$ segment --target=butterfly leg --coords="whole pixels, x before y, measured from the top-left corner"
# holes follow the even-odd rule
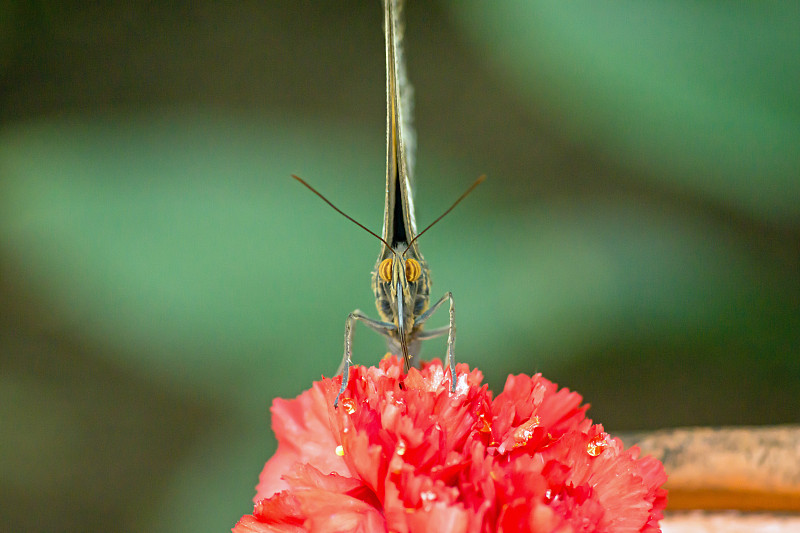
[[[435,303],[427,310],[415,320],[415,327],[423,325],[444,302],[449,300],[449,325],[442,328],[435,329],[427,332],[423,331],[418,334],[418,339],[423,340],[440,336],[447,332],[448,336],[447,345],[447,352],[445,366],[450,368],[451,374],[451,392],[455,392],[455,384],[456,380],[454,350],[455,340],[456,334],[454,300],[451,292],[448,292]]]
[[[340,396],[346,389],[349,379],[349,368],[352,363],[351,359],[352,349],[352,341],[355,321],[360,321],[370,328],[386,336],[391,336],[391,331],[397,328],[394,324],[371,319],[365,315],[359,310],[355,310],[347,316],[345,327],[344,350],[343,358],[336,373],[342,375],[342,383],[338,394],[334,402],[334,407],[338,407],[338,401]]]

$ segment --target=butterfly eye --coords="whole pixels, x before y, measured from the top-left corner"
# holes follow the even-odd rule
[[[383,281],[387,283],[391,281],[392,271],[392,258],[388,258],[383,260],[380,264],[378,268],[378,272],[380,277]]]
[[[421,267],[418,261],[412,258],[407,259],[405,264],[406,276],[408,282],[416,282],[419,278],[421,274]]]

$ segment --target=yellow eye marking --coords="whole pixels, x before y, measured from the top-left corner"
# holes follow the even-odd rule
[[[406,277],[408,282],[415,282],[421,277],[421,266],[419,262],[413,258],[409,258],[405,262]],[[381,262],[378,268],[378,272],[381,279],[387,283],[391,281],[392,275],[393,258],[387,258]]]
[[[378,268],[378,272],[381,279],[387,283],[391,281],[392,271],[392,258],[388,258],[383,260],[380,264]]]
[[[421,266],[418,261],[412,258],[407,259],[405,264],[406,276],[408,282],[414,282],[418,280],[420,276],[421,272]]]

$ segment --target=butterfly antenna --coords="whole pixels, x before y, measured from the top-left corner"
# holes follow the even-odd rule
[[[447,210],[437,218],[418,234],[413,238],[406,248],[406,251],[412,246],[414,242],[449,213],[466,197],[482,182],[486,179],[486,175],[481,175],[476,180]]]
[[[337,212],[385,244],[388,249],[392,249],[390,245],[381,237],[354,219],[345,213],[331,202],[324,196],[301,178],[292,174],[292,177],[298,181],[319,197]]]

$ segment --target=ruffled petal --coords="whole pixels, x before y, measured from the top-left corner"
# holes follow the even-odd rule
[[[253,515],[244,516],[233,531],[240,532],[354,531],[408,533],[427,531],[468,532],[656,532],[666,503],[665,474],[661,463],[650,457],[640,458],[638,448],[628,449],[585,416],[587,408],[579,394],[560,388],[540,375],[509,377],[502,393],[495,398],[482,381],[480,371],[458,364],[455,392],[451,393],[450,376],[436,360],[404,374],[401,359],[387,356],[375,367],[352,366],[348,386],[335,409],[333,405],[341,379],[324,379],[294,400],[276,400],[272,407],[273,425],[280,446],[261,472]]]
[[[256,491],[255,502],[287,488],[287,484],[282,479],[282,475],[291,469],[297,463],[310,464],[325,473],[337,472],[344,475],[348,474],[347,466],[342,457],[336,454],[336,449],[339,444],[337,437],[331,430],[328,408],[329,401],[325,391],[326,380],[314,384],[312,388],[293,400],[276,399],[271,409],[273,427],[278,443],[278,451],[266,464],[260,476]]]

